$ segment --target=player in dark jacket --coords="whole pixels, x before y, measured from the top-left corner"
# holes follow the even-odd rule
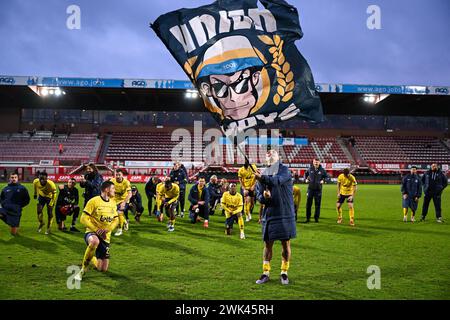
[[[145,191],[148,201],[148,212],[149,216],[157,210],[156,205],[156,186],[162,181],[157,177],[159,176],[153,176],[153,177],[149,179],[145,186]],[[153,200],[155,200],[155,205],[152,210]]]
[[[30,200],[29,194],[26,188],[18,182],[18,173],[10,173],[10,182],[2,191],[0,195],[0,220],[2,220],[11,227],[10,231],[12,235],[17,235],[18,230],[22,213],[22,209],[29,204]]]
[[[205,178],[199,176],[198,183],[191,187],[188,199],[190,201],[191,205],[189,209],[190,218],[192,223],[195,223],[200,220],[199,216],[204,218],[204,227],[207,228],[209,227],[209,193],[208,189],[205,184]]]
[[[215,209],[218,204],[219,204],[222,197],[221,187],[219,183],[218,184],[218,179],[216,175],[211,176],[211,177],[207,187],[209,194],[209,215],[214,215]]]
[[[92,163],[86,166],[86,174],[82,178],[80,182],[80,187],[84,188],[85,190],[83,194],[84,198],[84,206],[86,206],[86,203],[92,198],[101,194],[100,188],[103,182],[103,177],[99,173],[97,167]]]
[[[132,195],[129,203],[125,210],[125,215],[127,215],[129,210],[133,213],[137,222],[140,222],[140,218],[144,211],[144,208],[142,204],[142,198],[136,186],[133,185],[131,188]]]
[[[310,222],[312,203],[314,199],[315,205],[315,212],[314,216],[315,222],[319,222],[322,193],[322,185],[327,182],[329,178],[327,173],[324,168],[320,165],[320,161],[317,159],[313,159],[313,163],[310,167],[305,173],[305,181],[308,185],[306,207],[306,217],[305,224]]]
[[[431,167],[422,177],[423,188],[424,194],[424,201],[422,209],[422,214],[421,221],[424,221],[428,212],[429,204],[432,198],[435,207],[435,211],[436,217],[438,223],[443,223],[441,208],[441,196],[443,191],[447,186],[448,182],[447,178],[443,172],[439,168],[435,162]]]
[[[66,185],[59,187],[60,191],[57,199],[55,211],[56,219],[58,225],[58,229],[63,231],[67,229],[64,224],[66,217],[72,215],[72,221],[70,231],[79,232],[79,230],[75,227],[77,219],[79,215],[80,210],[79,205],[79,193],[76,187],[76,180],[73,178],[71,178]]]
[[[255,174],[258,181],[256,189],[256,195],[257,199],[264,207],[261,219],[263,240],[265,244],[263,258],[263,273],[256,283],[263,284],[269,280],[270,266],[270,261],[272,257],[272,249],[275,240],[280,240],[282,245],[281,283],[288,284],[289,282],[287,274],[291,257],[290,240],[296,237],[296,231],[295,216],[293,194],[293,182],[288,168],[280,162],[278,154],[276,150],[270,150],[267,154],[267,162],[270,166],[263,174],[256,172]]]
[[[407,223],[407,218],[408,208],[411,208],[411,222],[415,222],[415,213],[417,210],[419,199],[422,194],[422,183],[420,178],[417,173],[417,167],[413,166],[411,169],[410,173],[403,177],[402,182],[401,191],[403,199],[402,203],[403,211],[403,221]]]
[[[180,214],[181,218],[184,218],[185,196],[187,180],[187,176],[185,170],[182,169],[180,163],[176,162],[174,165],[173,170],[171,170],[170,175],[171,181],[177,184],[178,184],[180,190],[179,201],[178,199],[179,206],[177,209],[177,213],[176,215]]]

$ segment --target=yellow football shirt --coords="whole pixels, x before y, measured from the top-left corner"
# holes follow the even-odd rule
[[[34,191],[34,192],[40,196],[52,199],[53,203],[56,199],[56,194],[57,190],[56,186],[54,182],[50,180],[47,180],[46,186],[42,186],[38,178],[37,178],[33,181]]]
[[[338,177],[338,183],[340,183],[340,189],[339,191],[341,195],[352,195],[354,191],[355,186],[357,185],[356,178],[351,174],[349,174],[347,178],[344,174],[340,174]]]
[[[117,206],[116,202],[112,198],[106,201],[100,196],[95,196],[87,202],[86,206],[83,211],[88,215],[92,223],[101,229],[106,229],[110,231],[106,235],[105,242],[110,243],[110,238],[111,232],[110,227],[114,221],[114,219],[118,219]],[[91,230],[90,228],[86,228],[86,233],[91,232],[96,232],[96,230]]]
[[[111,182],[113,182],[115,186],[115,197],[114,199],[117,204],[119,204],[126,200],[128,194],[131,190],[131,184],[128,180],[124,178],[120,183],[115,179],[117,178],[113,178],[112,177]]]
[[[228,218],[235,214],[239,213],[243,211],[243,198],[241,194],[237,193],[234,195],[227,191],[223,195],[221,199],[221,205],[225,212],[226,218]]]
[[[238,177],[242,180],[243,186],[246,189],[252,188],[255,184],[256,182],[256,178],[254,173],[257,169],[257,168],[253,163],[250,168],[250,166],[246,169],[243,165],[238,171]],[[254,171],[252,169],[253,167]]]
[[[156,189],[157,195],[157,205],[161,203],[162,198],[172,199],[168,203],[172,203],[177,200],[179,196],[180,190],[178,185],[174,183],[172,183],[172,188],[170,189],[166,189],[165,186],[165,182],[161,182],[157,185]]]

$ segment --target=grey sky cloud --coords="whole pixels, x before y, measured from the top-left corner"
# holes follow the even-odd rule
[[[26,0],[0,1],[0,40],[2,44],[0,54],[0,74],[49,76],[187,79],[184,73],[148,25],[160,15],[184,7],[196,7],[213,1],[163,0],[133,0],[125,2],[118,0],[44,0],[40,1]],[[316,82],[345,83],[450,85],[450,43],[448,33],[450,29],[450,0],[395,0],[341,0],[290,0],[298,8],[305,37],[296,44],[311,66]],[[381,7],[382,30],[370,30],[366,28],[367,8],[371,3]],[[81,30],[70,30],[66,28],[66,9],[71,3],[81,7]]]

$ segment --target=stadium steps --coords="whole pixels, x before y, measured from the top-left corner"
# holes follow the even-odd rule
[[[449,153],[450,155],[450,139],[443,139],[441,140],[440,141],[443,146],[445,150],[446,149]]]
[[[109,147],[112,137],[112,135],[110,134],[106,134],[103,139],[102,141],[103,141],[100,151],[98,159],[98,163],[104,163]]]
[[[340,146],[343,151],[343,152],[347,158],[348,159],[349,159],[351,164],[355,164],[356,162],[356,160],[354,154],[350,151],[350,147],[352,147],[341,137],[337,137],[336,140],[337,142]]]
[[[101,149],[102,144],[102,140],[101,138],[97,138],[93,149],[92,150],[89,156],[89,161],[92,162],[97,162],[97,159],[99,155],[99,153]]]

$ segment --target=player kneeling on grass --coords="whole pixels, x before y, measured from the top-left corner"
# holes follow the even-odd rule
[[[337,223],[340,224],[342,223],[342,204],[347,200],[348,207],[349,209],[350,225],[353,226],[355,225],[354,220],[354,207],[353,203],[356,190],[356,186],[357,184],[356,179],[350,172],[348,168],[343,169],[343,173],[338,176],[337,190],[338,190],[336,207],[338,214],[338,218]]]
[[[81,281],[83,276],[87,271],[90,264],[100,271],[105,272],[108,270],[110,254],[109,255],[110,245],[110,240],[111,232],[115,229],[119,222],[117,210],[117,206],[114,200],[115,190],[114,184],[110,181],[102,182],[100,196],[96,196],[89,200],[84,209],[80,221],[86,227],[85,240],[88,247],[85,252],[82,263],[82,269],[74,276],[75,280]]]
[[[79,195],[78,190],[75,186],[77,181],[72,177],[67,183],[67,185],[59,186],[60,191],[57,198],[55,210],[56,220],[58,225],[58,229],[64,231],[67,229],[64,224],[66,217],[72,215],[72,222],[70,230],[74,232],[80,232],[75,226],[80,210],[78,205],[79,201]]]
[[[419,199],[422,193],[422,185],[421,180],[417,173],[417,167],[413,166],[411,169],[410,174],[408,174],[402,179],[402,183],[401,190],[403,199],[402,203],[403,211],[403,221],[407,223],[408,208],[411,208],[411,222],[415,222],[415,214],[417,210],[418,206]]]
[[[178,199],[180,194],[180,189],[178,185],[171,182],[171,177],[166,177],[162,183],[157,186],[157,207],[156,216],[158,221],[162,222],[164,216],[163,212],[164,208],[169,219],[169,223],[167,225],[169,232],[173,232],[175,223],[175,211],[177,207],[178,203]]]
[[[10,231],[12,235],[17,235],[19,225],[22,213],[22,209],[29,204],[30,200],[29,194],[26,188],[18,182],[18,173],[10,173],[10,179],[9,184],[3,189],[0,195],[0,219],[2,220],[11,227]]]
[[[33,181],[34,191],[34,199],[38,200],[37,208],[37,212],[39,223],[38,232],[41,232],[43,225],[44,227],[43,214],[43,210],[46,205],[47,207],[47,212],[48,218],[47,229],[45,234],[49,234],[51,231],[51,226],[53,219],[53,208],[55,204],[56,200],[57,191],[56,186],[54,182],[48,179],[48,176],[46,172],[41,172],[38,178]]]
[[[191,188],[189,193],[188,200],[190,201],[191,205],[189,209],[189,212],[191,223],[195,224],[196,222],[201,221],[200,217],[204,217],[204,225],[203,223],[204,228],[209,228],[209,205],[210,197],[208,188],[205,186],[206,182],[205,177],[199,177],[198,183]]]
[[[244,220],[242,215],[243,203],[243,198],[241,194],[237,193],[237,187],[235,183],[230,183],[230,191],[226,191],[223,195],[221,199],[221,205],[225,212],[226,219],[225,226],[226,227],[225,232],[226,235],[231,235],[231,234],[235,220],[238,224],[240,229],[240,239],[245,239],[244,228]]]
[[[142,198],[136,186],[133,185],[131,188],[132,195],[129,203],[125,210],[125,216],[128,217],[128,211],[131,211],[134,216],[135,216],[135,220],[140,223],[140,218],[144,211],[144,208],[142,204]]]

